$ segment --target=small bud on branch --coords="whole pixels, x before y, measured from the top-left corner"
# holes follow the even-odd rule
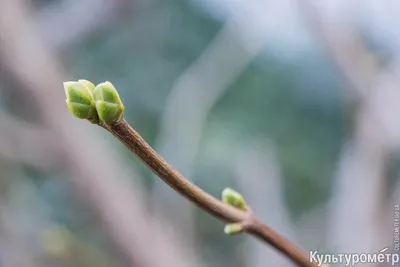
[[[240,223],[228,223],[230,224],[226,224],[224,228],[224,233],[228,235],[235,235],[242,232],[243,230],[243,225]]]
[[[247,211],[248,209],[247,205],[242,195],[234,190],[230,188],[225,188],[222,193],[222,201],[227,204],[237,208],[244,211]]]

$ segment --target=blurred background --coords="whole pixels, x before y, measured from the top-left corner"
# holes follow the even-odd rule
[[[190,180],[218,198],[225,187],[231,187],[241,192],[255,213],[268,225],[307,251],[334,252],[376,252],[385,247],[393,248],[393,206],[400,203],[399,157],[400,139],[400,2],[385,0],[279,0],[0,0],[0,267],[90,266],[137,267],[230,266],[234,267],[293,266],[290,262],[271,248],[247,236],[229,237],[223,234],[223,224],[189,204],[158,179],[138,160],[114,138],[98,127],[72,117],[66,107],[62,81],[87,79],[97,83],[111,81],[117,88],[126,108],[126,119],[162,156]]]

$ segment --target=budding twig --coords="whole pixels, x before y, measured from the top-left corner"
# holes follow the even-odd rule
[[[107,82],[96,86],[93,95],[93,101],[95,101],[99,120],[98,125],[107,130],[123,143],[130,151],[140,159],[157,175],[175,191],[211,215],[227,223],[225,230],[226,234],[236,234],[241,232],[245,232],[269,244],[292,260],[297,265],[303,267],[316,267],[314,263],[310,262],[304,253],[296,246],[259,221],[250,211],[243,198],[240,194],[231,189],[225,189],[222,195],[223,202],[212,196],[193,184],[164,160],[158,153],[154,151],[144,139],[127,123],[123,116],[123,106],[115,89],[112,84]],[[80,107],[80,105],[73,105],[70,103],[68,106],[73,114],[79,118],[85,118],[89,112],[84,113],[85,116],[77,116],[75,110],[70,108]],[[85,100],[89,109],[93,106],[89,100]],[[78,91],[73,88],[70,90]]]

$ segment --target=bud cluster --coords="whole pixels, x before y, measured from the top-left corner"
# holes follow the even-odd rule
[[[225,188],[222,193],[222,196],[221,196],[223,203],[227,204],[236,208],[244,211],[248,211],[248,208],[246,203],[242,195],[234,190],[230,188]],[[230,235],[238,234],[239,233],[243,231],[243,227],[242,223],[229,223],[225,226],[224,230],[225,234]]]
[[[64,82],[64,88],[67,99],[66,101],[69,111],[76,117],[82,119],[86,119],[95,124],[97,124],[101,121],[108,125],[117,122],[122,116],[124,108],[117,91],[113,85],[109,82],[100,83],[96,86],[88,80],[79,80],[77,81]]]

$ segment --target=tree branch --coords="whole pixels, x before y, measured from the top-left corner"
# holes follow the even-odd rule
[[[299,248],[259,221],[252,213],[239,210],[223,203],[190,182],[164,160],[161,156],[157,154],[141,136],[122,118],[115,123],[108,125],[101,123],[99,125],[106,129],[122,142],[132,153],[138,157],[156,174],[165,182],[178,193],[211,215],[227,223],[235,222],[242,223],[244,227],[244,231],[257,238],[266,242],[285,255],[299,266],[308,267],[316,267],[308,259]]]
[[[119,9],[121,9],[124,4],[122,0],[82,0],[77,2],[72,0],[63,0],[45,6],[45,7],[38,11],[33,22],[40,32],[45,41],[53,50],[67,47],[72,43],[77,41],[89,33],[103,27],[118,14]],[[86,11],[90,9],[90,13]]]
[[[310,0],[297,0],[298,8],[301,16],[303,17],[306,24],[320,40],[328,55],[331,59],[339,74],[342,78],[343,84],[349,88],[358,97],[364,97],[370,88],[371,84],[374,80],[379,72],[377,64],[373,58],[365,53],[365,46],[358,36],[354,34],[355,30],[348,25],[340,27],[337,23],[334,27],[329,23],[327,18],[312,4]]]
[[[54,169],[59,166],[62,161],[60,153],[60,148],[59,143],[56,142],[49,132],[32,123],[23,121],[12,115],[4,113],[0,113],[0,134],[0,156],[13,160],[23,162],[23,163],[47,170]]]

